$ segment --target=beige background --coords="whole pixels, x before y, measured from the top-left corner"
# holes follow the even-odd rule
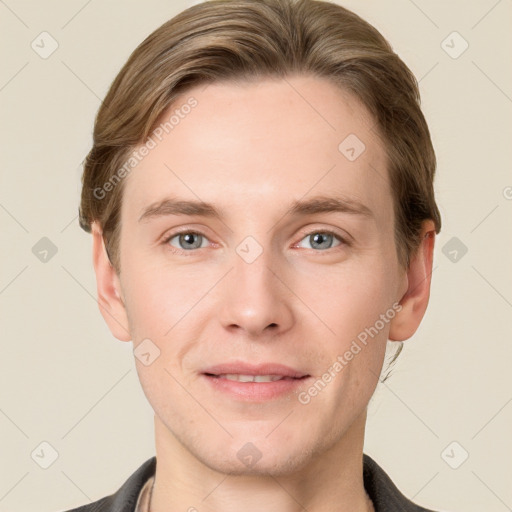
[[[0,32],[3,38],[0,77],[0,104],[2,119],[2,179],[0,202],[2,237],[0,295],[2,333],[0,367],[0,511],[56,511],[71,508],[114,492],[141,463],[154,454],[152,410],[140,389],[130,345],[112,338],[98,310],[91,254],[91,238],[77,226],[81,162],[89,148],[94,116],[113,78],[136,45],[163,22],[194,2],[178,1],[51,0],[47,2],[2,0],[0,4]],[[405,494],[424,506],[440,510],[472,512],[512,510],[512,373],[509,366],[512,359],[512,251],[510,222],[512,206],[512,138],[511,1],[346,0],[340,3],[361,15],[380,30],[420,80],[424,108],[438,156],[437,196],[445,225],[437,240],[430,307],[418,332],[406,345],[391,378],[379,387],[370,405],[365,451],[376,459]],[[58,49],[45,60],[31,48],[31,42],[45,30],[58,42]],[[470,46],[456,59],[447,54],[441,43],[456,30]],[[45,470],[30,455],[41,452],[41,442],[48,442],[58,454],[57,460]],[[44,264],[31,250],[45,236],[57,247],[57,253]],[[454,263],[441,249],[456,236],[469,250]],[[451,54],[462,49],[463,40],[450,37]],[[460,462],[464,449],[470,457],[456,470],[447,465]]]

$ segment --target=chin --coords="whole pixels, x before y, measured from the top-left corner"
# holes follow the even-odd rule
[[[209,438],[199,445],[188,446],[189,451],[203,464],[212,470],[220,473],[241,476],[261,476],[266,475],[275,477],[289,475],[298,471],[309,464],[314,454],[320,447],[305,447],[305,441],[297,439],[291,440],[276,435],[273,440],[274,432],[269,438],[264,435],[236,435],[232,438],[215,439]]]
[[[290,475],[300,470],[308,464],[310,457],[306,452],[300,450],[292,451],[288,448],[281,453],[272,453],[262,454],[261,458],[252,464],[247,464],[240,461],[236,451],[232,451],[231,454],[225,454],[221,457],[216,456],[206,457],[200,459],[206,466],[215,471],[234,476],[270,476],[277,477]]]

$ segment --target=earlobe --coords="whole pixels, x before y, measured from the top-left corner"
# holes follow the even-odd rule
[[[125,304],[122,298],[122,294],[120,284],[119,277],[109,260],[107,252],[105,247],[101,228],[96,221],[92,224],[93,247],[93,261],[96,278],[97,287],[98,305],[101,313],[113,335],[121,341],[131,341],[131,338]]]
[[[435,237],[435,227],[432,220],[424,221],[421,235],[422,239],[421,243],[416,252],[412,257],[408,268],[406,272],[406,290],[400,301],[401,309],[391,322],[389,334],[389,340],[394,341],[403,341],[411,337],[416,331],[419,326],[424,315],[429,301]]]

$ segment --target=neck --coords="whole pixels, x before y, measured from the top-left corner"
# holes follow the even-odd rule
[[[306,458],[307,462],[290,472],[258,474],[232,474],[219,471],[211,464],[207,465],[184,446],[155,415],[155,436],[157,463],[154,484],[149,512],[165,512],[169,510],[179,510],[207,512],[238,512],[242,510],[249,512],[301,512],[306,509],[311,512],[325,512],[335,510],[339,512],[373,512],[373,507],[364,489],[363,476],[363,447],[366,410],[349,428],[341,438],[332,443],[329,449],[319,453],[312,453]]]

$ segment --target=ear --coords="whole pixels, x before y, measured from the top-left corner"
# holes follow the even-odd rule
[[[92,226],[93,246],[93,261],[97,285],[98,305],[101,313],[113,335],[121,341],[131,341],[131,338],[126,310],[122,295],[119,278],[108,257],[104,243],[101,227],[95,221]]]
[[[416,252],[412,257],[408,268],[406,271],[403,294],[399,304],[403,307],[395,316],[391,322],[389,334],[389,340],[394,341],[403,341],[411,337],[416,331],[425,313],[429,300],[435,236],[435,226],[432,220],[428,220],[423,223],[421,234],[421,243]]]

